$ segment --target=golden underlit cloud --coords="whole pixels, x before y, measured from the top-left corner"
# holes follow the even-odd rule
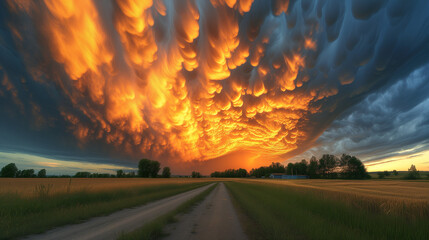
[[[337,61],[338,55],[332,56],[320,50],[321,46],[327,49],[341,48],[327,44],[339,34],[324,31],[328,27],[341,25],[343,15],[327,8],[323,10],[329,19],[320,18],[316,4],[302,3],[293,10],[290,1],[272,1],[268,8],[252,0],[212,0],[208,1],[188,0],[118,0],[102,2],[85,0],[67,1],[44,0],[41,4],[24,1],[8,1],[10,12],[23,21],[32,21],[34,35],[26,34],[27,28],[20,21],[8,23],[18,47],[29,41],[38,41],[38,58],[24,58],[30,74],[43,84],[54,84],[62,97],[58,111],[68,130],[84,145],[93,141],[103,142],[129,155],[186,161],[214,159],[236,151],[252,150],[262,155],[282,155],[297,149],[304,143],[310,142],[321,133],[313,129],[310,120],[311,116],[321,112],[321,102],[339,93],[339,87],[354,84],[354,74],[365,59],[362,54],[350,60],[350,71],[341,70],[341,75],[330,71],[323,61],[315,67],[318,57]],[[2,84],[13,91],[7,79],[3,79]],[[250,157],[249,165],[253,165],[254,157]]]

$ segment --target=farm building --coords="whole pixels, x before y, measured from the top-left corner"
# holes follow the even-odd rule
[[[287,175],[283,173],[272,173],[269,177],[269,178],[276,179],[305,179],[310,178],[306,175]]]

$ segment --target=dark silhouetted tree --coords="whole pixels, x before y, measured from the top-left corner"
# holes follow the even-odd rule
[[[320,160],[319,158],[319,169],[322,177],[325,178],[336,178],[337,176],[337,172],[336,174],[335,170],[338,165],[338,159],[333,155],[328,154],[324,154]]]
[[[286,168],[286,173],[289,175],[295,175],[296,173],[295,165],[292,163],[288,163],[287,167]]]
[[[304,158],[301,162],[297,163],[295,163],[295,166],[297,170],[297,174],[300,175],[307,175],[307,171],[308,165],[307,161]]]
[[[89,178],[91,175],[91,173],[89,172],[78,172],[73,176],[76,178]]]
[[[149,177],[156,178],[160,169],[160,163],[157,161],[155,161],[147,159],[143,159],[139,161],[138,168],[138,175],[141,177]]]
[[[170,178],[171,174],[170,169],[169,167],[164,167],[162,173],[162,177],[165,178]]]
[[[46,169],[42,169],[38,172],[37,177],[42,178],[46,178]]]
[[[396,170],[392,170],[394,171],[392,172],[394,176],[398,176],[398,172]]]
[[[390,176],[390,172],[388,171],[384,171],[385,176]]]
[[[201,178],[201,174],[199,172],[193,171],[191,175],[193,179],[194,178]]]
[[[22,170],[20,173],[19,177],[25,178],[29,178],[36,177],[34,169],[24,169],[26,170]]]
[[[340,159],[339,161],[339,165],[341,170],[341,176],[342,178],[351,179],[361,179],[368,178],[369,176],[363,163],[357,158],[349,155],[343,154]]]
[[[307,173],[309,177],[313,179],[315,178],[319,178],[318,171],[318,162],[315,156],[312,156],[310,160],[310,162],[307,169]]]
[[[419,171],[416,169],[415,165],[412,164],[410,168],[408,169],[408,173],[405,177],[405,179],[419,179],[420,177]]]
[[[0,176],[2,177],[6,177],[11,178],[16,177],[18,170],[18,169],[15,164],[16,163],[10,163],[2,168],[0,172]]]
[[[117,170],[116,172],[116,176],[117,178],[121,178],[125,177],[125,175],[123,170]]]
[[[243,178],[248,176],[247,170],[245,169],[239,168],[241,169],[228,169],[222,172],[217,171],[210,174],[211,177],[224,178]]]

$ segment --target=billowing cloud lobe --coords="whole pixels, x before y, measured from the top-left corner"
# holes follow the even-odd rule
[[[344,1],[326,0],[317,1],[213,0],[209,1],[171,0],[59,1],[46,0],[41,3],[26,1],[10,1],[5,3],[2,32],[1,87],[0,98],[7,99],[14,105],[1,106],[29,114],[33,122],[53,128],[65,127],[84,146],[98,141],[128,155],[188,161],[213,159],[237,150],[247,150],[269,155],[292,156],[309,148],[337,116],[366,97],[370,93],[394,83],[427,61],[429,49],[428,2],[422,0],[410,5],[401,0],[383,1],[359,0]],[[11,67],[10,54],[20,67]],[[37,86],[39,93],[33,91],[31,86]]]

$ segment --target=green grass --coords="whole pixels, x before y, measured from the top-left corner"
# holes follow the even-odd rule
[[[323,198],[313,192],[300,191],[286,186],[271,185],[254,183],[230,182],[225,183],[243,214],[250,218],[253,229],[257,229],[259,234],[248,233],[256,239],[429,239],[429,219],[408,219],[401,217],[364,211],[339,201]]]
[[[389,179],[398,180],[403,179],[408,175],[408,171],[398,171],[398,175],[395,176],[392,172],[393,171],[389,171],[390,175],[389,176],[385,176],[381,179]],[[428,180],[429,178],[428,176],[429,172],[429,171],[419,171],[420,176],[420,180]],[[377,174],[380,172],[369,172],[369,176],[370,175],[372,179],[379,179],[379,175]],[[385,171],[380,171],[383,172]]]
[[[42,191],[35,197],[27,198],[14,194],[0,195],[0,239],[9,239],[30,234],[39,233],[43,232],[51,228],[72,223],[77,223],[83,220],[93,217],[108,214],[126,208],[136,206],[191,190],[202,186],[208,184],[207,181],[202,183],[153,185],[149,186],[128,188],[126,189],[117,189],[109,191],[93,192],[86,190],[75,192],[49,195]]]
[[[169,223],[176,221],[175,216],[181,213],[189,211],[191,208],[193,206],[205,199],[206,196],[215,188],[217,183],[188,201],[182,204],[174,210],[164,215],[159,217],[151,222],[132,232],[122,234],[117,240],[152,240],[159,239],[166,235],[162,230]]]

